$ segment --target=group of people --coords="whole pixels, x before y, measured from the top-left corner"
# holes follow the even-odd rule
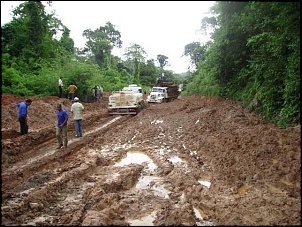
[[[94,102],[100,102],[100,100],[102,96],[103,92],[103,88],[101,86],[95,85],[92,89],[92,98]],[[74,100],[76,91],[78,88],[74,83],[70,83],[68,87],[68,97],[70,100]],[[63,92],[63,79],[64,78],[60,77],[58,82],[59,86],[59,98],[62,98]],[[87,96],[87,92],[86,88],[83,92],[84,98],[84,100],[87,104],[88,100]]]
[[[84,107],[80,101],[78,97],[75,97],[75,93],[78,87],[72,83],[68,86],[68,98],[73,101],[70,111],[72,112],[73,116],[74,125],[76,134],[75,137],[82,137],[83,135],[82,123]],[[57,119],[56,130],[56,135],[58,143],[57,149],[67,147],[68,141],[68,135],[67,137],[69,115],[67,111],[63,107],[61,103],[58,103],[56,107],[57,111],[56,112]],[[25,101],[17,103],[18,111],[18,120],[20,124],[20,134],[24,135],[28,134],[28,108],[32,103],[32,99],[28,99]],[[103,91],[102,87],[96,85],[96,86],[92,88],[94,101],[99,103]],[[59,97],[62,98],[63,88],[63,79],[61,76],[59,79]]]
[[[68,143],[68,138],[67,134],[68,130],[68,123],[69,117],[68,113],[63,107],[61,103],[58,103],[56,107],[57,109],[56,116],[57,114],[56,134],[58,145],[57,149],[62,148],[66,148]],[[73,119],[76,133],[76,137],[83,137],[82,123],[84,107],[82,103],[79,102],[79,98],[78,97],[74,97],[73,101],[74,101],[72,105],[71,106],[71,111],[73,114]],[[28,134],[28,125],[27,121],[28,115],[28,105],[29,107],[32,103],[32,99],[27,99],[26,101],[18,103],[17,106],[19,110],[18,113],[18,120],[20,123],[20,134],[23,135]]]
[[[103,90],[104,89],[100,86],[95,85],[93,89],[92,87],[92,95],[94,102],[100,102],[100,98],[102,97]]]
[[[56,135],[58,143],[58,145],[57,149],[64,148],[66,148],[68,143],[68,138],[67,134],[68,130],[68,121],[69,117],[68,112],[64,109],[63,108],[61,103],[57,103],[57,126]],[[83,135],[82,123],[84,107],[82,103],[79,102],[79,98],[75,96],[73,104],[71,106],[71,111],[73,114],[73,119],[76,133],[76,137],[82,137]]]

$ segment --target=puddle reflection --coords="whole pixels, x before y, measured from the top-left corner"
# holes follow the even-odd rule
[[[155,219],[156,212],[154,210],[151,214],[140,219],[133,220],[129,220],[130,227],[131,226],[153,226],[153,222]]]
[[[182,159],[176,156],[172,157],[167,159],[172,162],[174,164],[180,162],[184,162]]]
[[[208,188],[210,188],[211,184],[212,183],[208,181],[198,180],[199,183],[207,187]]]
[[[144,176],[140,178],[136,186],[137,189],[149,189],[151,187],[152,183],[153,182],[158,181],[156,182],[163,180],[163,178],[154,176]]]
[[[155,195],[168,199],[171,192],[165,189],[161,184],[163,184],[164,179],[162,177],[150,176],[142,176],[139,180],[136,186],[136,189],[141,190],[146,189],[153,190]]]
[[[171,192],[164,188],[165,178],[157,176],[148,176],[144,175],[139,178],[137,183],[135,187],[136,190],[148,190],[153,191],[155,195],[168,199]],[[141,164],[147,161],[148,165],[147,168],[153,171],[157,168],[157,166],[150,157],[142,152],[134,151],[130,151],[132,152],[127,152],[127,156],[113,166],[123,166],[131,164]],[[154,211],[147,216],[143,217],[139,219],[130,220],[128,221],[130,226],[153,226],[153,222],[155,219],[156,212]],[[214,224],[203,219],[208,216],[198,207],[193,207],[195,215],[198,221],[196,223],[197,226],[209,226]],[[186,166],[186,162],[180,158],[176,156],[167,159],[174,164],[178,163]],[[199,183],[209,188],[211,187],[211,182],[203,180],[198,180]],[[180,198],[181,204],[187,201],[183,192]]]
[[[147,155],[140,152],[128,152],[126,158],[122,159],[120,162],[115,164],[114,166],[123,166],[131,164],[141,164],[145,162],[149,163],[148,164],[148,169],[151,169],[149,170],[154,171],[157,167],[157,166]]]

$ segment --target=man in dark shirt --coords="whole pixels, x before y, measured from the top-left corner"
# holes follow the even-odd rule
[[[18,113],[18,120],[20,123],[20,131],[21,135],[27,134],[28,132],[28,125],[27,120],[28,114],[28,110],[27,110],[29,105],[31,105],[32,101],[31,99],[27,99],[25,102],[21,102],[17,104],[19,110]]]

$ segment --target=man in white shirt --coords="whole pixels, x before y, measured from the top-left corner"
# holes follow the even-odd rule
[[[77,97],[74,98],[74,102],[71,106],[71,111],[73,114],[74,126],[75,124],[76,137],[82,137],[83,133],[82,132],[82,124],[83,114],[84,106],[79,102],[79,98]]]
[[[59,81],[59,98],[62,98],[63,86],[62,76],[61,78],[60,76],[58,83]]]

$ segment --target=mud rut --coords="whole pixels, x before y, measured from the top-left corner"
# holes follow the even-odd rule
[[[263,123],[260,119],[246,112],[231,102],[225,102],[218,100],[208,100],[196,97],[197,101],[191,102],[189,98],[160,105],[150,105],[136,116],[110,116],[104,111],[91,112],[87,115],[84,126],[84,137],[75,139],[73,127],[69,131],[69,146],[65,149],[56,150],[57,143],[54,130],[46,127],[38,130],[23,138],[9,139],[14,137],[7,133],[2,134],[2,145],[5,150],[6,162],[2,163],[2,225],[37,225],[41,226],[74,225],[82,226],[92,225],[96,226],[103,225],[135,226],[150,225],[158,226],[177,225],[187,226],[206,225],[259,225],[284,224],[295,225],[300,222],[301,211],[300,179],[300,140],[295,131],[287,130],[280,130]],[[132,158],[133,163],[123,164],[122,160]],[[148,159],[140,161],[141,155],[147,155]],[[244,149],[236,148],[237,144],[244,144]],[[210,187],[200,182],[212,182]],[[271,160],[276,168],[263,168],[270,167]],[[236,135],[244,127],[244,133]],[[250,140],[258,134],[262,136]]]
[[[161,175],[171,172],[172,164],[155,156],[154,159],[161,168],[155,172],[149,169],[146,162],[121,166],[113,165],[120,160],[125,157],[127,151],[136,152],[136,148],[131,148],[131,145],[121,145],[120,147],[124,152],[112,152],[110,147],[102,147],[102,135],[107,131],[134,117],[132,116],[109,116],[105,114],[100,118],[91,117],[86,123],[86,128],[83,138],[72,138],[73,130],[69,130],[69,143],[67,148],[57,150],[56,138],[49,136],[44,139],[39,138],[39,145],[30,150],[26,150],[22,155],[24,159],[16,163],[2,172],[2,224],[9,225],[169,225],[169,222],[175,223],[175,219],[186,220],[186,225],[195,225],[200,220],[192,210],[188,213],[189,206],[180,206],[179,199],[183,195],[176,193],[171,199],[166,192],[155,184],[163,185],[173,191],[171,179],[159,179]],[[139,179],[143,179],[142,175],[149,175],[150,179],[143,182],[140,191],[135,186]],[[158,183],[151,182],[154,178]]]

